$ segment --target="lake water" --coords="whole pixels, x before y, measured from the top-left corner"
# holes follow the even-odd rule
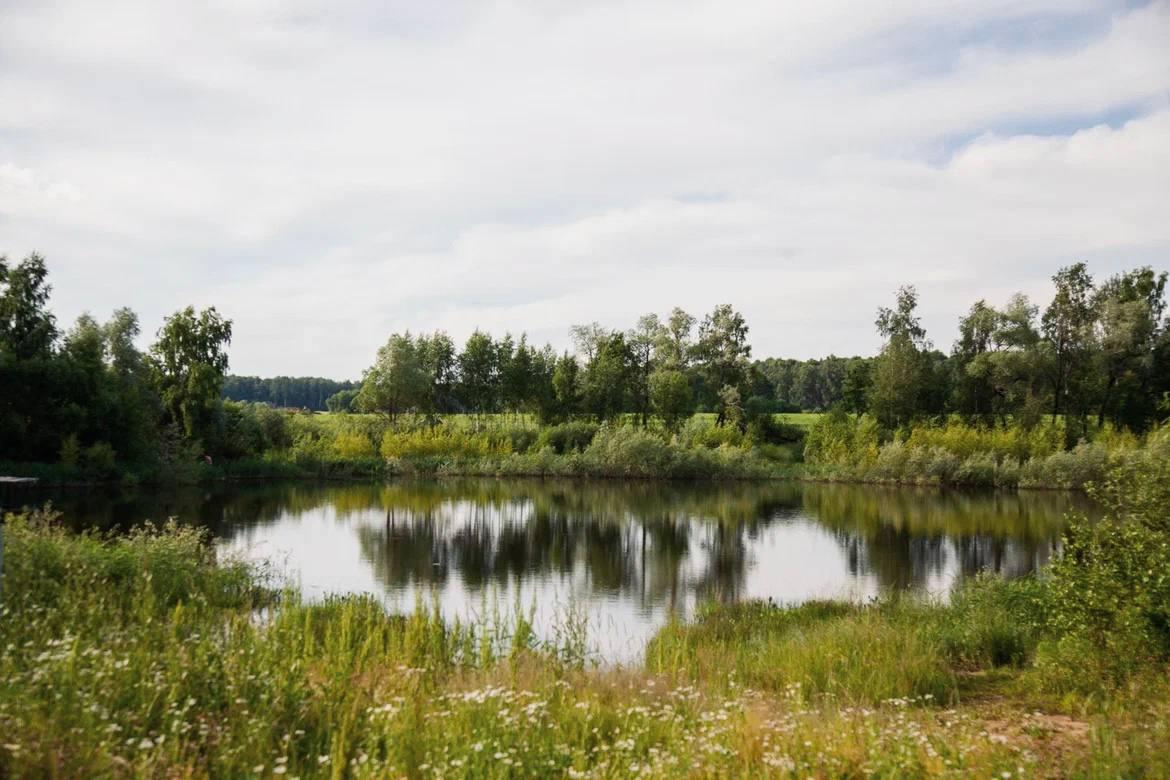
[[[548,635],[569,609],[587,618],[591,648],[609,661],[636,662],[647,640],[672,612],[687,617],[701,601],[767,598],[784,603],[832,597],[864,600],[892,588],[943,597],[958,579],[990,570],[1011,577],[1034,571],[1052,557],[1068,511],[1088,511],[1087,500],[1076,494],[1040,492],[970,492],[786,482],[717,484],[470,479],[400,480],[384,484],[237,484],[175,490],[8,490],[6,504],[36,504],[50,499],[75,527],[123,528],[144,520],[174,518],[209,528],[221,554],[263,561],[312,600],[341,591],[371,593],[393,609],[410,610],[419,598],[438,604],[446,617],[475,618],[487,612],[535,609],[537,632]]]

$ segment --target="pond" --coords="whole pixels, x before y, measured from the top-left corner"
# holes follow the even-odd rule
[[[647,641],[672,613],[688,617],[700,602],[764,598],[787,604],[815,598],[867,599],[892,588],[943,597],[957,580],[985,570],[1018,577],[1044,565],[1055,552],[1067,511],[1090,511],[1083,495],[1051,492],[964,492],[933,489],[788,482],[742,483],[603,482],[477,479],[398,480],[383,484],[294,483],[232,484],[170,490],[8,490],[7,505],[53,503],[74,526],[113,529],[170,517],[209,528],[220,553],[262,561],[311,600],[342,591],[373,594],[393,610],[411,610],[418,599],[437,604],[446,617],[464,619],[534,610],[537,632],[549,636],[569,613],[587,620],[590,646],[602,659],[635,663]]]

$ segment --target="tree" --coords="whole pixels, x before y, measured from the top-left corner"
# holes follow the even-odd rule
[[[736,427],[742,431],[746,430],[747,418],[739,389],[731,385],[724,385],[719,394],[720,406],[720,418],[723,424]]]
[[[885,341],[881,353],[875,360],[873,370],[873,381],[869,394],[870,408],[876,418],[886,427],[896,427],[910,421],[921,409],[921,399],[931,375],[931,367],[927,352],[929,344],[916,312],[918,298],[914,286],[904,286],[897,291],[895,308],[880,307],[875,325]]]
[[[1005,423],[1009,417],[1016,423],[1028,427],[1035,425],[1043,414],[1044,396],[1043,366],[1044,358],[1038,347],[1041,337],[1035,325],[1038,308],[1032,304],[1024,294],[1016,293],[1001,310],[997,310],[989,349],[981,353],[973,354],[965,368],[966,373],[985,381],[990,391],[990,413]]]
[[[360,392],[356,387],[339,391],[328,398],[326,402],[326,407],[329,412],[334,413],[348,413],[354,410],[356,400]]]
[[[652,313],[641,316],[636,326],[628,332],[627,337],[631,357],[630,392],[633,411],[638,414],[642,425],[646,426],[651,408],[650,378],[655,366],[655,344],[662,330],[662,326],[657,315]]]
[[[213,432],[212,426],[228,364],[226,348],[231,342],[232,322],[221,317],[214,307],[198,312],[190,306],[166,319],[150,352],[154,386],[162,401],[166,422],[178,426],[190,440],[207,440]]]
[[[551,380],[557,414],[560,419],[566,420],[579,413],[582,409],[580,366],[575,356],[566,352],[556,360]]]
[[[431,399],[431,382],[416,344],[409,332],[402,334],[392,334],[385,345],[379,348],[375,362],[365,373],[357,401],[358,407],[364,411],[385,414],[393,423],[402,413],[427,407]]]
[[[675,432],[692,413],[693,400],[690,382],[686,374],[676,368],[659,368],[649,376],[649,392],[651,404],[654,412],[661,420],[667,431]]]
[[[580,325],[574,325],[570,327],[570,336],[577,351],[587,363],[595,358],[602,342],[610,335],[610,331],[595,321],[588,324]]]
[[[1157,274],[1148,266],[1111,277],[1096,292],[1096,350],[1098,363],[1093,372],[1096,379],[1098,403],[1098,427],[1109,417],[1116,424],[1139,430],[1146,428],[1157,412],[1153,392],[1155,348],[1160,335],[1161,320],[1165,307],[1166,273]]]
[[[658,365],[684,371],[689,367],[694,349],[692,334],[696,320],[694,316],[677,307],[672,310],[666,322],[661,325],[655,341],[655,360]]]
[[[551,345],[546,344],[540,351],[533,351],[530,384],[528,390],[528,398],[537,415],[538,420],[542,423],[549,423],[559,417],[559,409],[554,384],[554,378],[557,362],[557,356]]]
[[[501,396],[505,407],[514,414],[520,414],[534,407],[535,375],[534,377],[535,351],[528,345],[526,334],[522,334],[520,340],[513,349],[501,348],[500,352],[501,368]],[[510,337],[500,344],[510,344]]]
[[[1052,395],[1051,413],[1054,421],[1069,405],[1083,417],[1087,401],[1086,372],[1089,366],[1095,313],[1092,303],[1093,283],[1084,263],[1077,263],[1058,271],[1052,278],[1056,288],[1055,296],[1042,316],[1042,331],[1047,352]]]
[[[138,316],[131,309],[123,307],[114,311],[111,318],[101,327],[105,358],[111,378],[115,398],[107,415],[105,437],[126,460],[140,462],[149,459],[157,450],[158,418],[161,411],[159,400],[151,385],[150,365],[134,343],[140,333]]]
[[[629,391],[629,382],[632,371],[633,357],[624,335],[620,333],[613,333],[599,343],[594,358],[586,365],[584,377],[584,392],[586,409],[600,420],[612,419],[624,411]]]
[[[953,354],[955,365],[955,409],[971,418],[988,418],[993,412],[994,386],[991,374],[991,364],[982,358],[992,350],[994,337],[999,325],[999,313],[983,300],[978,300],[966,315],[959,320],[959,338],[954,345]]]
[[[725,388],[734,388],[738,391],[746,384],[751,349],[747,342],[748,327],[743,317],[727,303],[716,307],[702,322],[695,351],[700,369],[708,392],[715,391],[718,399],[728,398]],[[728,408],[719,399],[718,424],[722,425],[727,419]]]
[[[416,348],[417,356],[428,383],[429,392],[420,406],[432,422],[436,420],[436,415],[453,411],[457,408],[456,395],[458,367],[454,344],[450,337],[444,332],[438,330],[429,336],[421,335],[416,339]]]
[[[872,361],[865,358],[853,358],[848,363],[842,385],[841,404],[846,411],[858,414],[865,412],[869,405],[868,397],[872,383]]]
[[[14,267],[9,267],[7,258],[0,255],[0,352],[6,353],[16,360],[26,360],[49,357],[58,335],[53,314],[48,311],[47,304],[52,288],[47,282],[47,268],[44,260],[38,253],[33,253]]]
[[[477,330],[469,338],[459,358],[460,378],[460,397],[466,408],[478,414],[492,413],[497,408],[499,395],[499,352],[490,335]]]

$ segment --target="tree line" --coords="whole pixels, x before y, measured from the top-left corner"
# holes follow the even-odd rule
[[[719,305],[701,320],[676,307],[666,318],[647,313],[629,330],[608,329],[595,322],[571,327],[574,352],[530,345],[525,334],[496,337],[477,329],[459,350],[446,332],[392,334],[366,372],[355,400],[357,410],[382,413],[394,419],[405,413],[422,414],[431,419],[450,413],[490,414],[495,413],[534,414],[541,422],[558,422],[585,415],[602,421],[628,413],[644,424],[654,415],[672,430],[699,408],[717,412],[720,423],[743,425],[755,406],[770,406],[773,400],[765,395],[753,400],[750,392],[761,384],[750,360],[751,349],[747,341],[748,328],[743,316],[729,305]]]
[[[102,323],[85,313],[63,331],[48,306],[51,289],[44,259],[34,254],[15,264],[0,256],[0,460],[100,464],[161,462],[249,450],[235,440],[278,441],[263,431],[280,423],[276,412],[258,413],[222,401],[223,395],[288,407],[376,412],[396,421],[405,413],[434,421],[447,414],[531,414],[543,422],[626,417],[674,431],[695,411],[713,412],[719,425],[747,428],[772,425],[771,411],[830,410],[869,414],[888,431],[922,419],[956,416],[981,424],[1035,426],[1046,418],[1061,419],[1070,444],[1106,424],[1141,432],[1166,415],[1170,384],[1170,325],[1166,317],[1166,275],[1144,266],[1095,281],[1083,263],[1060,269],[1054,276],[1055,295],[1043,309],[1019,293],[999,307],[980,299],[959,319],[959,334],[948,355],[933,346],[920,322],[916,289],[904,286],[874,320],[884,343],[878,356],[797,361],[770,359],[753,362],[744,315],[725,303],[700,318],[678,308],[665,315],[645,314],[629,329],[610,329],[595,322],[571,326],[572,352],[532,345],[524,334],[498,337],[476,330],[460,348],[445,332],[392,334],[358,384],[316,379],[226,377],[232,324],[212,308],[200,312],[189,306],[167,318],[149,349],[138,350],[139,322],[133,310],[120,308]]]
[[[912,285],[898,289],[892,306],[879,309],[874,323],[884,343],[878,356],[795,361],[771,358],[753,363],[745,318],[730,305],[720,305],[701,320],[678,308],[665,317],[647,313],[629,330],[606,329],[595,322],[570,328],[574,352],[531,347],[525,335],[496,338],[477,330],[459,351],[447,333],[394,334],[378,353],[356,396],[354,408],[395,417],[408,411],[433,417],[446,413],[530,413],[547,422],[585,416],[603,420],[626,414],[645,424],[652,415],[671,429],[696,410],[717,413],[719,424],[743,425],[768,412],[841,410],[872,415],[888,430],[922,419],[958,415],[971,422],[1033,426],[1046,416],[1063,419],[1071,443],[1107,423],[1141,432],[1166,413],[1170,382],[1170,326],[1165,318],[1166,275],[1144,266],[1095,282],[1082,262],[1054,274],[1055,296],[1043,310],[1020,293],[998,308],[981,299],[959,320],[959,336],[948,355],[932,345],[918,315],[918,293]]]
[[[0,460],[50,462],[84,466],[95,472],[112,472],[115,460],[142,464],[195,457],[213,448],[222,425],[223,408],[219,398],[228,364],[227,350],[233,325],[213,308],[199,311],[190,306],[166,318],[149,350],[142,352],[134,345],[141,331],[137,315],[129,308],[116,309],[105,323],[83,313],[68,330],[61,331],[48,305],[51,288],[44,259],[35,253],[15,264],[0,255]]]
[[[919,417],[955,414],[976,422],[1034,426],[1044,418],[1063,419],[1070,444],[1108,423],[1118,427],[1142,432],[1168,413],[1170,390],[1170,322],[1165,318],[1167,274],[1144,266],[1095,282],[1083,262],[1060,269],[1053,277],[1054,297],[1043,310],[1022,294],[1015,294],[1000,308],[979,299],[959,321],[959,335],[948,357],[933,348],[917,315],[918,296],[913,286],[899,289],[893,308],[881,308],[875,323],[885,342],[863,381],[865,406],[850,411],[870,411],[886,428],[901,426]]]
[[[222,392],[222,398],[242,402],[263,403],[282,408],[305,409],[316,411],[349,411],[349,402],[356,393],[357,383],[349,381],[340,381],[318,377],[296,377],[280,376],[269,378],[229,375],[225,379]],[[332,406],[329,399],[334,399]]]

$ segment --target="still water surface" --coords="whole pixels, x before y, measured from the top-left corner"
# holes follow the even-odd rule
[[[827,597],[865,599],[891,588],[943,597],[957,580],[985,570],[1016,577],[1041,567],[1054,553],[1067,511],[1090,511],[1080,495],[1042,492],[1005,493],[802,483],[685,484],[473,479],[405,480],[382,484],[257,484],[171,490],[29,492],[6,502],[38,503],[50,498],[75,526],[114,528],[170,517],[209,528],[221,553],[263,561],[313,601],[333,592],[371,593],[394,609],[411,609],[418,598],[437,602],[446,617],[474,618],[494,610],[535,609],[538,632],[549,635],[568,609],[588,618],[591,647],[608,661],[635,662],[648,639],[672,612],[688,617],[700,601],[769,598],[786,604]]]

